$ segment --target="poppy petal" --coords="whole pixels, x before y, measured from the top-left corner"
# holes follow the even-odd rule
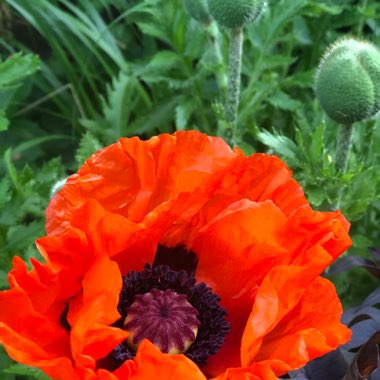
[[[253,362],[275,359],[283,361],[283,368],[277,367],[278,376],[291,369],[298,368],[316,357],[335,349],[338,345],[346,343],[351,335],[350,330],[340,323],[342,309],[334,287],[329,281],[319,277],[313,279],[315,274],[311,268],[291,266],[281,266],[272,269],[261,285],[257,293],[253,308],[243,335],[241,353],[243,366],[248,366]]]
[[[287,218],[293,214],[294,210],[303,207],[309,207],[308,203],[301,187],[292,177],[292,172],[278,157],[260,153],[256,153],[247,158],[241,153],[236,160],[234,165],[224,178],[219,187],[219,192],[236,194],[240,194],[240,198],[246,198],[255,202],[262,202],[271,199]]]
[[[50,203],[47,212],[46,230],[51,234],[57,234],[66,229],[74,209],[82,206],[88,199],[95,199],[107,210],[122,215],[135,222],[141,222],[145,216],[156,207],[165,202],[176,198],[182,193],[192,192],[195,188],[210,189],[216,181],[221,179],[229,165],[236,155],[222,139],[210,137],[195,131],[178,132],[173,135],[161,135],[142,142],[139,138],[122,138],[117,143],[103,149],[96,153],[81,167],[79,171],[68,179],[65,185],[55,196]]]
[[[117,310],[122,283],[121,275],[117,264],[109,259],[107,255],[102,255],[97,258],[92,266],[88,271],[82,281],[83,293],[75,299],[71,301],[68,316],[68,321],[71,326],[71,350],[77,366],[90,367],[95,368],[95,361],[105,356],[116,346],[128,337],[128,332],[109,326],[114,322],[120,318],[120,316]]]
[[[308,263],[303,261],[303,252],[312,246],[318,246],[324,249],[330,255],[330,259],[326,266],[328,265],[351,246],[351,240],[348,234],[350,224],[339,211],[331,212],[318,212],[308,208],[302,208],[298,210],[288,219],[286,228],[284,232],[284,240],[289,250],[293,251],[298,257],[294,262],[300,265],[307,265]],[[287,238],[291,235],[291,239]]]
[[[34,310],[29,298],[23,289],[15,287],[12,289],[0,292],[0,342],[5,348],[8,353],[14,360],[28,365],[37,366],[43,370],[48,375],[58,379],[76,378],[72,364],[68,358],[69,354],[68,349],[68,334],[59,325],[55,325],[50,319],[40,314]],[[64,373],[68,377],[63,377]]]
[[[151,380],[152,376],[158,379],[170,379],[193,380],[207,380],[200,369],[190,360],[183,355],[170,355],[161,353],[157,348],[145,339],[140,345],[135,358],[127,361],[118,369],[114,373],[120,380],[124,379],[137,380]]]

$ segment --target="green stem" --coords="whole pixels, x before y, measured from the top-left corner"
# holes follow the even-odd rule
[[[336,167],[338,171],[343,173],[346,172],[347,168],[350,149],[352,144],[353,127],[352,123],[347,125],[340,125],[338,135],[337,145],[336,160]]]
[[[348,162],[350,150],[351,150],[353,133],[353,124],[348,124],[346,125],[340,125],[338,135],[336,157],[335,162],[337,171],[343,174],[347,171]],[[337,209],[341,208],[342,199],[343,193],[343,186],[341,187],[338,194],[338,199],[336,207]]]
[[[242,28],[231,29],[231,34],[229,58],[228,79],[228,88],[225,114],[228,125],[225,138],[226,137],[232,145],[236,145],[236,138],[237,120],[240,92],[240,87],[243,43],[243,32]]]

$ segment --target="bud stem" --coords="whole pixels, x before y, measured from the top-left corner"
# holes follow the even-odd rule
[[[336,167],[338,171],[343,173],[346,172],[347,168],[348,161],[350,149],[352,144],[353,126],[352,124],[341,124],[339,128],[337,144],[336,161]]]
[[[242,28],[236,28],[231,30],[230,41],[229,61],[228,76],[228,87],[225,116],[229,126],[226,132],[226,138],[230,143],[232,145],[236,145],[236,138],[237,118],[240,94],[240,81],[242,60],[243,38],[243,32]]]
[[[352,145],[353,129],[353,124],[340,124],[339,129],[337,143],[336,160],[335,162],[337,171],[343,174],[346,172],[348,164],[349,154]],[[342,187],[339,192],[337,206],[338,210],[341,206],[341,202],[343,193]]]

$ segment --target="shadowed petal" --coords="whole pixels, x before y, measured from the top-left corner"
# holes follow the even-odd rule
[[[139,347],[136,357],[132,360],[127,361],[117,370],[113,373],[121,380],[125,379],[134,380],[152,380],[152,378],[162,379],[201,380],[207,380],[198,367],[190,360],[183,355],[170,355],[161,353],[156,347],[152,345],[149,341],[145,340]]]

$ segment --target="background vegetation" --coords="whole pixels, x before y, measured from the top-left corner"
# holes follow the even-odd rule
[[[160,133],[195,128],[212,135],[222,134],[228,47],[228,33],[213,23],[203,24],[189,17],[180,0],[4,0],[0,6],[0,288],[5,288],[13,255],[28,258],[37,255],[32,241],[44,234],[44,212],[55,184],[75,171],[91,153],[123,136],[139,135],[144,138]],[[313,89],[314,74],[322,53],[330,43],[345,35],[359,36],[380,46],[380,3],[376,0],[269,0],[267,8],[260,20],[245,28],[241,99],[238,123],[238,145],[248,154],[258,150],[277,154],[291,167],[314,208],[325,210],[335,209],[339,191],[343,188],[342,211],[352,224],[353,245],[344,260],[331,268],[327,274],[335,283],[346,310],[352,313],[352,306],[368,305],[375,310],[380,298],[363,300],[379,287],[380,267],[379,253],[380,243],[380,120],[369,120],[354,126],[354,144],[347,174],[338,174],[334,165],[337,125],[325,116],[316,101]],[[2,353],[0,357],[0,378],[6,380],[45,377],[39,371],[14,364]],[[380,314],[373,314],[378,325],[368,332],[361,345],[349,348],[353,354],[380,328]]]

